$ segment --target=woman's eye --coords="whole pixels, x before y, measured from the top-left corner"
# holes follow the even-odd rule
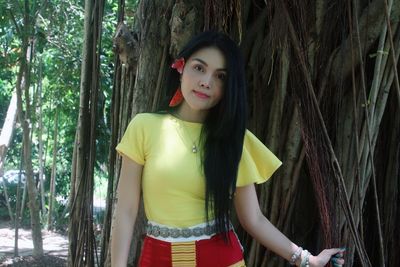
[[[223,81],[225,81],[226,77],[226,74],[225,73],[221,73],[217,75],[217,78]]]
[[[199,65],[195,65],[194,68],[195,70],[199,71],[203,71],[203,67]]]

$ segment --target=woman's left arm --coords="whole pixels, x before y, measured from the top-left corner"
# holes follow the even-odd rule
[[[243,228],[260,243],[280,256],[289,261],[290,261],[293,254],[300,248],[292,242],[273,225],[270,222],[261,212],[254,185],[252,184],[247,186],[236,188],[235,201],[234,200],[237,216]],[[326,265],[334,254],[342,255],[343,250],[339,249],[325,249],[317,256],[313,256],[311,255],[309,259],[310,267],[322,267]],[[341,265],[345,263],[341,256],[336,260],[336,264]],[[296,266],[300,266],[301,259],[297,259]]]

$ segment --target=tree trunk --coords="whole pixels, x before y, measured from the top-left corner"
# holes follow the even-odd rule
[[[327,246],[347,246],[346,266],[397,266],[396,252],[400,246],[394,240],[400,233],[395,223],[400,217],[398,185],[400,181],[399,170],[399,128],[392,125],[398,125],[399,111],[397,91],[398,75],[395,71],[399,61],[400,45],[399,1],[360,0],[354,1],[267,1],[263,4],[252,1],[152,1],[139,2],[137,21],[139,26],[132,31],[139,36],[137,66],[128,64],[116,67],[120,74],[115,76],[112,117],[116,120],[113,124],[112,151],[120,138],[130,120],[137,112],[153,111],[161,96],[164,73],[182,43],[199,30],[212,28],[227,32],[234,39],[239,41],[245,58],[250,109],[249,116],[249,128],[285,163],[271,180],[257,188],[261,209],[271,221],[293,241],[315,254]],[[286,266],[285,261],[266,250],[240,228],[238,233],[245,248],[247,266]],[[132,244],[132,263],[136,262],[143,229],[143,218],[138,218]],[[110,153],[110,157],[116,157],[110,166],[118,182],[120,162],[115,154]],[[176,29],[174,22],[179,21],[191,29]],[[385,3],[387,3],[390,23],[385,22]],[[188,34],[177,36],[180,31]]]
[[[18,250],[18,246],[19,234],[18,235],[19,229],[19,224],[21,220],[22,215],[20,207],[20,192],[21,182],[22,164],[23,160],[22,159],[22,150],[21,152],[21,157],[19,173],[18,178],[17,190],[16,197],[16,201],[14,227],[15,231],[14,232],[14,257],[17,257],[19,252]]]
[[[20,221],[22,221],[24,212],[25,205],[26,201],[27,189],[27,184],[25,180],[25,183],[23,185],[23,190],[21,204],[20,202],[21,206],[20,211],[19,210],[20,216]]]
[[[27,114],[30,114],[30,108],[26,108],[25,115],[22,114],[22,110],[19,112],[21,120],[20,120],[23,130],[23,139],[24,155],[25,165],[26,179],[28,190],[32,232],[32,237],[34,245],[34,249],[33,254],[38,256],[43,254],[43,250],[41,230],[41,226],[39,212],[39,207],[37,201],[37,193],[36,186],[33,175],[31,152],[30,131],[30,120]],[[28,82],[28,78],[25,81],[25,90],[28,91],[29,89]],[[22,102],[22,98],[19,92],[19,102]],[[27,100],[25,97],[25,101],[29,101],[29,97]],[[17,94],[20,89],[19,87],[17,90]],[[24,95],[27,96],[28,92]]]
[[[85,10],[84,43],[82,53],[81,80],[80,91],[80,106],[76,137],[75,146],[74,150],[76,154],[72,172],[71,183],[74,187],[71,191],[74,193],[70,200],[71,214],[69,224],[69,245],[68,266],[94,266],[96,261],[98,265],[96,245],[93,228],[93,180],[96,149],[96,136],[97,116],[98,96],[100,73],[101,29],[103,14],[104,2],[100,0],[85,0]]]
[[[24,32],[22,36],[22,53],[20,59],[20,64],[16,86],[17,97],[18,117],[22,127],[23,133],[24,162],[26,179],[28,191],[31,221],[32,237],[34,249],[33,250],[33,255],[38,256],[43,255],[43,248],[39,208],[37,201],[37,194],[36,185],[33,176],[32,160],[30,132],[31,117],[30,94],[29,96],[31,64],[33,55],[33,41],[29,38],[32,27],[30,19],[29,1],[25,0],[24,8]],[[22,100],[22,91],[24,94],[24,103]],[[25,109],[23,109],[23,102],[25,105]]]
[[[17,97],[16,92],[13,92],[12,96],[7,112],[6,118],[2,127],[0,137],[0,176],[3,176],[3,169],[8,148],[11,142],[15,126],[15,123],[17,115]],[[7,207],[11,221],[14,221],[14,217],[12,214],[12,210],[9,201],[8,192],[6,183],[3,177],[2,181]]]
[[[56,107],[55,120],[54,124],[55,124],[54,136],[53,141],[54,139],[53,148],[53,158],[51,175],[50,186],[49,206],[48,215],[48,230],[52,230],[53,228],[52,223],[53,209],[55,194],[55,182],[56,176],[57,156],[57,149],[58,143],[57,145],[58,127],[58,110]]]
[[[124,64],[117,67],[120,74],[115,75],[115,85],[113,89],[113,133],[110,152],[110,158],[116,158],[115,146],[125,130],[131,118],[138,113],[148,111],[154,111],[162,96],[163,80],[165,73],[172,59],[168,52],[176,54],[184,42],[189,39],[192,35],[200,30],[200,24],[195,17],[201,13],[201,3],[190,1],[182,1],[176,4],[171,0],[166,1],[154,0],[150,1],[141,1],[138,9],[146,13],[138,13],[139,20],[133,34],[140,36],[138,41],[119,27],[114,41],[117,47],[116,51],[120,58],[120,62]],[[140,252],[145,225],[143,206],[141,206],[138,215],[132,240],[129,258],[129,264],[135,266]],[[180,28],[176,29],[174,46],[170,45],[171,36],[168,27],[169,23],[174,20],[180,22]],[[113,187],[115,193],[118,182],[120,161],[118,157],[110,168],[114,170],[115,181]],[[111,225],[112,212],[106,214]],[[108,254],[105,266],[109,266],[110,258]],[[130,60],[123,55],[129,55],[134,59]],[[106,239],[102,244],[110,244]],[[153,19],[160,17],[160,21]],[[123,44],[130,43],[130,47]],[[141,51],[140,56],[135,54]]]
[[[0,176],[4,175],[3,174],[3,168],[6,155],[9,146],[12,139],[13,134],[15,127],[15,123],[17,115],[17,96],[15,90],[12,95],[5,120],[2,129],[1,127],[0,140]]]
[[[106,207],[104,219],[103,223],[100,259],[100,267],[109,266],[111,265],[110,250],[109,246],[111,238],[111,229],[113,206],[115,200],[114,193],[115,170],[114,166],[116,161],[116,153],[115,149],[113,149],[116,145],[118,133],[119,113],[119,101],[120,99],[117,93],[120,89],[119,84],[121,77],[121,70],[120,61],[118,56],[116,56],[114,62],[114,75],[113,92],[111,106],[112,113],[111,120],[111,138],[109,154],[109,167],[107,191],[106,203]],[[122,23],[122,14],[123,8],[121,7],[121,3],[119,3],[118,12],[118,23]]]
[[[44,181],[43,176],[44,172],[45,160],[43,157],[43,141],[42,137],[43,133],[43,125],[42,98],[42,68],[43,64],[40,58],[39,64],[39,68],[38,89],[38,137],[39,148],[38,152],[39,170],[40,196],[41,194],[41,206],[42,216],[43,218],[46,212],[45,201]]]

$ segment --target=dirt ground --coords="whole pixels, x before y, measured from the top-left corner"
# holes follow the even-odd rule
[[[68,237],[55,232],[42,230],[43,242],[44,256],[40,257],[33,257],[32,254],[33,246],[31,238],[31,231],[28,229],[19,229],[18,237],[18,251],[19,257],[14,257],[15,228],[10,227],[9,222],[0,222],[0,267],[6,266],[29,267],[62,267],[66,266],[66,262],[68,251]]]

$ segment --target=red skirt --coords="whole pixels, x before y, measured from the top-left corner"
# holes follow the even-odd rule
[[[145,237],[139,262],[139,267],[223,267],[244,267],[245,263],[243,259],[243,252],[239,241],[232,229],[228,234],[230,238],[230,242],[225,242],[223,238],[222,234],[215,235],[209,239],[187,242],[174,242],[172,243],[160,240],[147,236]]]

